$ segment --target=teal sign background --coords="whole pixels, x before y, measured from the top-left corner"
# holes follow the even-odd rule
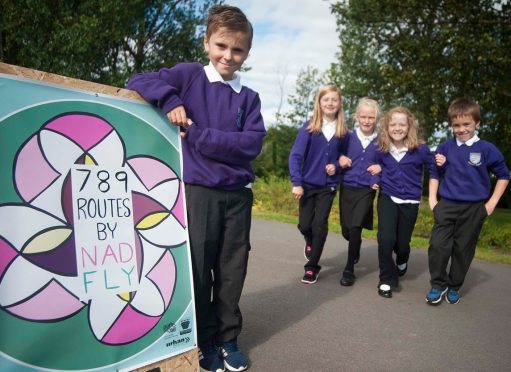
[[[67,370],[112,370],[144,365],[188,350],[196,345],[190,262],[188,246],[186,242],[167,248],[175,262],[175,282],[170,303],[154,327],[141,337],[126,343],[117,345],[108,344],[97,339],[91,330],[88,304],[84,304],[83,308],[65,319],[50,321],[32,321],[12,314],[7,307],[0,306],[0,370],[28,370],[41,368]],[[15,182],[15,165],[18,154],[28,140],[38,133],[44,124],[58,116],[72,114],[90,114],[101,118],[113,127],[124,146],[124,158],[141,157],[155,159],[173,170],[180,180],[181,172],[178,131],[168,123],[164,115],[147,104],[59,87],[0,74],[0,206],[30,206],[20,194]],[[9,270],[9,266],[0,273],[0,297],[2,293],[1,281]],[[0,226],[10,221],[0,219]]]

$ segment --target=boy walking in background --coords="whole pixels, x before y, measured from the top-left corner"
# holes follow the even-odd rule
[[[428,254],[432,288],[425,298],[428,304],[439,304],[443,297],[449,304],[457,304],[460,300],[459,290],[462,285],[474,255],[479,235],[485,218],[493,213],[509,182],[510,175],[502,154],[495,145],[479,138],[475,132],[480,122],[480,106],[472,100],[460,98],[453,101],[448,110],[448,115],[455,138],[441,144],[437,150],[437,157],[445,157],[437,175],[430,175],[429,188],[429,204],[433,212],[435,221],[432,232]],[[497,179],[495,188],[490,198],[490,181],[489,172],[493,173]],[[446,270],[449,260],[451,261],[449,274]],[[440,201],[437,200],[437,191],[440,196]]]
[[[183,158],[183,177],[185,189],[194,281],[194,287],[201,369],[207,371],[224,371],[224,366],[231,371],[242,371],[248,368],[248,359],[238,350],[237,339],[242,327],[242,316],[238,306],[246,274],[250,245],[249,240],[253,195],[250,187],[255,178],[250,164],[261,151],[265,130],[260,110],[261,104],[257,93],[241,85],[238,71],[248,56],[251,46],[253,31],[251,24],[239,8],[225,5],[216,5],[210,10],[204,44],[204,48],[210,59],[209,65],[203,66],[198,63],[180,63],[171,68],[164,68],[159,71],[135,75],[128,83],[128,87],[140,93],[148,102],[162,109],[173,124],[181,126]]]

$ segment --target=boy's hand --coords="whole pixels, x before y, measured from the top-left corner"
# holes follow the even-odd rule
[[[295,199],[299,199],[303,196],[304,192],[303,187],[301,186],[293,186],[292,191],[293,196],[294,194]]]
[[[325,167],[325,169],[326,173],[330,176],[334,175],[336,172],[336,168],[334,164],[327,164]]]
[[[339,159],[339,163],[340,167],[344,169],[352,166],[352,161],[349,157],[342,155],[341,155]]]
[[[493,213],[496,207],[496,205],[489,200],[486,204],[485,202],[485,208],[488,215],[489,216]]]
[[[431,212],[438,203],[438,200],[437,199],[430,196],[428,201]]]
[[[181,105],[176,107],[167,113],[167,117],[172,124],[180,126],[186,128],[188,127],[191,121],[187,116],[185,109],[183,105]]]
[[[371,188],[374,190],[378,190],[379,189],[379,185],[377,184],[373,184]]]
[[[447,160],[445,156],[446,155],[440,154],[439,153],[435,155],[435,161],[437,166],[443,166]]]
[[[381,166],[378,164],[373,164],[367,168],[367,170],[371,175],[375,175],[380,173],[382,170]]]

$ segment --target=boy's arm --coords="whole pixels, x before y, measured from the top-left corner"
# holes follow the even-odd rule
[[[439,180],[435,178],[431,178],[429,179],[429,183],[428,200],[430,209],[433,210],[436,205],[438,201],[437,195],[439,186]]]
[[[248,111],[242,131],[228,132],[212,128],[201,128],[197,125],[193,124],[189,126],[185,139],[194,147],[196,151],[207,157],[217,161],[233,165],[243,165],[255,159],[262,149],[263,139],[266,133],[263,120],[261,113],[261,103],[258,95],[254,100],[252,106]]]
[[[509,179],[499,179],[496,183],[494,190],[491,197],[490,198],[485,204],[486,212],[487,210],[488,215],[491,215],[494,211],[500,199],[504,193],[509,183]]]
[[[135,75],[130,78],[127,84],[127,88],[137,92],[150,104],[163,110],[164,113],[168,113],[175,108],[184,104],[179,96],[185,84],[184,77],[190,75],[182,72],[186,68],[178,64],[171,68],[163,68],[157,72],[141,73]]]

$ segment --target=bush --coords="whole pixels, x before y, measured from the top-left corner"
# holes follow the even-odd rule
[[[254,185],[254,209],[256,215],[268,212],[281,216],[291,216],[291,218],[280,218],[281,220],[296,221],[298,214],[298,202],[291,193],[292,185],[288,179],[271,176],[264,178],[258,178]],[[499,261],[504,262],[510,261],[511,253],[511,209],[497,209],[493,215],[486,219],[478,244],[478,250],[485,250],[495,254],[504,255],[509,257]],[[426,199],[420,203],[419,213],[415,227],[413,236],[423,240],[415,240],[411,243],[416,247],[427,247],[427,241],[430,236],[434,220]],[[331,231],[339,231],[339,195],[334,200],[329,222]],[[375,219],[373,232],[366,232],[364,236],[374,238],[377,225],[376,200],[375,201]]]

